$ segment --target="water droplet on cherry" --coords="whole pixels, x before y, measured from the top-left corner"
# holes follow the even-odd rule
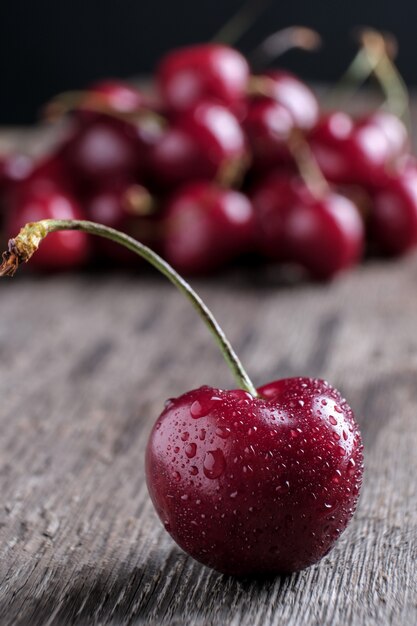
[[[215,450],[209,451],[205,454],[203,465],[203,470],[206,477],[210,479],[215,479],[222,475],[225,469],[225,459],[223,453],[219,448]]]

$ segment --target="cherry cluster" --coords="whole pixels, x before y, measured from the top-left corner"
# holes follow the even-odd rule
[[[308,86],[287,71],[276,70],[253,76],[246,58],[233,48],[219,44],[204,44],[170,52],[161,60],[156,73],[156,97],[118,80],[100,82],[84,92],[59,96],[48,108],[49,115],[68,113],[64,137],[41,160],[33,161],[21,155],[11,155],[0,160],[0,191],[5,205],[4,230],[11,237],[27,222],[43,219],[88,219],[121,230],[149,245],[183,274],[201,274],[215,271],[246,255],[298,266],[314,278],[327,279],[359,262],[365,250],[391,255],[402,255],[417,245],[417,164],[409,152],[409,138],[405,126],[395,115],[379,109],[355,120],[343,111],[321,112],[317,99]],[[85,232],[55,232],[43,243],[32,264],[43,270],[62,270],[82,266],[93,258],[131,264],[135,258],[111,242],[91,239]]]

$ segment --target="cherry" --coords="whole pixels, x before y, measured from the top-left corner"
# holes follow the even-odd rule
[[[202,44],[175,50],[167,54],[160,63],[156,75],[157,85],[165,104],[168,109],[178,112],[184,112],[201,102],[210,100],[224,105],[239,114],[243,107],[249,80],[249,67],[245,58],[237,51],[227,46],[218,44]]]
[[[265,385],[257,391],[212,313],[184,279],[167,263],[149,248],[120,232],[94,222],[50,219],[26,225],[15,238],[9,241],[9,250],[3,254],[0,275],[13,275],[20,264],[30,259],[48,234],[65,230],[79,230],[118,242],[143,257],[169,279],[191,302],[213,335],[240,388],[231,392],[204,386],[167,402],[150,435],[146,451],[146,477],[151,498],[165,527],[178,544],[197,560],[224,573],[239,575],[288,572],[300,570],[320,560],[332,547],[350,520],[356,507],[362,480],[362,448],[361,437],[351,409],[338,391],[322,380],[303,378],[286,379]]]
[[[28,222],[34,222],[41,219],[84,219],[84,214],[74,198],[67,191],[52,184],[31,187],[25,186],[15,189],[10,198],[6,229],[10,237]],[[34,260],[33,266],[41,270],[53,271],[74,269],[81,266],[88,260],[90,248],[88,237],[84,232],[56,232],[44,242]]]
[[[80,101],[80,107],[89,109],[94,107],[97,102],[103,106],[107,107],[112,111],[123,114],[136,112],[148,104],[148,100],[140,90],[126,82],[116,79],[107,79],[92,84],[85,93],[85,97]]]
[[[406,253],[417,245],[417,167],[409,163],[402,171],[392,174],[384,186],[377,190],[373,197],[373,205],[370,213],[368,226],[370,238],[382,252],[392,255],[398,255]]]
[[[358,262],[363,249],[364,237],[363,224],[357,207],[346,197],[329,191],[320,197],[315,197],[302,181],[295,178],[291,179],[270,176],[253,192],[252,201],[260,224],[261,238],[260,247],[271,258],[288,261],[301,265],[314,277],[320,279],[327,279]]]
[[[362,448],[360,435],[351,410],[338,392],[323,381],[306,378],[292,378],[271,383],[259,389],[260,398],[254,398],[243,390],[227,391],[205,387],[192,391],[169,401],[154,427],[147,446],[146,472],[149,491],[158,514],[168,532],[183,549],[197,560],[224,573],[237,575],[293,572],[310,566],[327,554],[348,523],[355,509],[362,478]]]
[[[197,144],[193,137],[183,130],[179,128],[171,127],[166,130],[149,148],[147,163],[148,175],[152,186],[158,189],[172,188],[189,180],[201,176],[200,170],[202,169],[200,161],[201,157]]]
[[[0,157],[0,193],[7,191],[12,186],[28,178],[33,168],[33,161],[29,156],[18,153],[12,153],[14,154],[5,155]]]
[[[359,120],[358,125],[365,126],[374,125],[383,132],[388,142],[388,158],[391,162],[400,157],[408,152],[410,146],[410,142],[407,130],[403,122],[395,115],[386,111],[378,110]]]
[[[134,178],[140,170],[141,160],[139,152],[137,135],[133,126],[125,121],[106,115],[101,115],[94,113],[94,118],[81,120],[73,135],[68,141],[63,151],[64,158],[71,173],[79,180],[80,184],[90,188],[105,184],[108,179],[115,181],[125,180],[130,177]]]
[[[163,255],[176,269],[187,274],[197,274],[210,272],[219,268],[239,255],[252,249],[254,245],[255,220],[252,205],[246,196],[236,191],[221,188],[213,184],[202,182],[188,184],[176,192],[168,202],[164,210],[163,225],[164,232]]]
[[[255,97],[266,97],[279,103],[287,109],[291,115],[295,126],[302,130],[309,130],[316,124],[319,116],[319,106],[315,96],[309,87],[298,78],[291,73],[280,70],[281,71],[270,71],[260,76],[256,76],[253,82],[254,86],[254,93]]]
[[[96,191],[86,198],[85,204],[88,217],[105,225],[122,231],[150,246],[155,249],[158,245],[157,221],[153,214],[153,200],[148,190],[141,185],[123,182],[118,184],[109,184],[105,187]],[[99,254],[122,263],[130,265],[137,257],[127,250],[110,241],[102,239],[96,239],[93,244]]]
[[[309,139],[312,150],[323,173],[329,181],[338,184],[361,184],[368,188],[375,188],[382,184],[386,177],[388,163],[396,156],[393,149],[394,141],[394,130],[392,134],[392,139],[388,138],[389,132],[370,118],[363,119],[355,123],[347,114],[337,111],[323,116],[320,121],[310,133]]]
[[[195,179],[211,180],[215,179],[231,184],[242,176],[248,164],[248,154],[245,138],[241,128],[235,116],[224,107],[213,103],[205,102],[200,104],[185,114],[178,116],[175,122],[154,146],[150,151],[149,162],[149,168],[152,180],[169,187]]]
[[[250,146],[253,157],[253,167],[257,170],[262,170],[282,163],[287,163],[293,161],[288,146],[291,133],[294,128],[294,122],[292,116],[286,107],[278,102],[266,99],[255,99],[249,105],[248,112],[244,120],[243,124]]]

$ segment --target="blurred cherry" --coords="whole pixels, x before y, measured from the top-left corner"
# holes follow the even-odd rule
[[[158,247],[158,224],[154,215],[153,206],[154,201],[146,188],[140,185],[129,182],[114,184],[109,184],[105,187],[91,194],[86,200],[86,208],[88,219],[122,231],[154,249]],[[93,246],[100,256],[128,265],[136,264],[140,259],[125,248],[105,239],[95,238]]]
[[[184,112],[203,101],[212,101],[224,105],[238,115],[242,111],[248,87],[249,73],[249,67],[245,58],[237,51],[227,46],[219,44],[201,44],[171,51],[163,58],[158,67],[156,76],[157,86],[167,108],[177,112]]]
[[[401,172],[392,174],[383,187],[377,190],[373,197],[373,204],[369,220],[369,234],[371,239],[380,251],[392,255],[400,255],[409,251],[417,245],[417,167],[409,163]]]
[[[198,274],[210,272],[218,269],[241,254],[253,249],[254,243],[255,223],[252,205],[246,196],[236,191],[224,189],[206,182],[196,182],[185,186],[176,192],[165,207],[163,220],[164,226],[164,238],[163,255],[179,271],[188,274]]]
[[[50,218],[59,219],[85,219],[85,215],[76,201],[66,190],[60,189],[58,185],[42,186],[16,188],[9,201],[7,221],[7,232],[9,237],[14,237],[26,223]],[[77,231],[60,231],[52,234],[43,242],[33,260],[32,266],[43,271],[58,271],[74,269],[80,267],[89,259],[90,242],[87,235],[83,232]]]
[[[228,185],[232,185],[241,178],[248,164],[248,150],[243,132],[235,116],[224,107],[213,103],[204,102],[178,117],[175,122],[152,148],[149,157],[149,169],[152,180],[163,187],[170,187],[197,179],[216,180]]]

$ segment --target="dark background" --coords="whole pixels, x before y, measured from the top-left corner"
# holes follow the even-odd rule
[[[0,0],[0,74],[1,80],[0,123],[28,123],[34,120],[41,104],[58,91],[85,87],[93,79],[109,76],[127,77],[151,72],[158,58],[169,48],[212,38],[225,21],[243,4],[237,0],[152,0],[73,0],[65,2],[57,0]],[[331,81],[338,77],[354,54],[355,48],[350,32],[355,25],[368,25],[393,32],[400,41],[399,67],[409,84],[417,83],[417,35],[417,3],[410,0],[387,2],[368,0],[352,0],[346,3],[335,0],[293,0],[286,2],[271,1],[270,5],[249,32],[239,42],[239,48],[247,53],[273,30],[296,23],[312,26],[323,35],[325,45],[319,53],[291,52],[281,59],[282,64],[310,80]]]

